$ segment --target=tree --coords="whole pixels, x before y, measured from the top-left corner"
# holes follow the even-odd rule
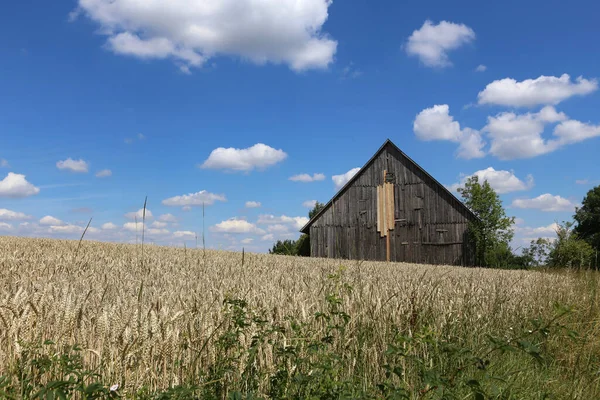
[[[514,217],[508,217],[503,207],[501,199],[487,181],[480,183],[477,176],[470,176],[463,187],[458,189],[466,206],[477,216],[477,220],[470,222],[468,233],[475,246],[476,262],[483,266],[499,266],[506,263],[507,250],[514,233],[512,226],[514,222]]]
[[[535,240],[531,240],[529,247],[524,249],[522,255],[526,259],[527,266],[536,267],[547,265],[549,255],[552,249],[553,249],[553,245],[551,241],[545,238],[539,238]]]
[[[308,257],[310,256],[310,239],[308,234],[302,234],[298,240],[285,240],[283,241],[279,240],[274,244],[272,249],[269,249],[269,254],[294,255]],[[317,201],[312,209],[311,209],[308,214],[310,220],[321,211],[326,205]]]
[[[548,257],[548,264],[552,267],[583,268],[588,268],[592,265],[595,251],[589,243],[579,238],[573,229],[574,222],[564,222],[557,228],[557,238]]]
[[[315,206],[310,210],[308,215],[309,219],[311,219],[321,211],[325,206],[325,204],[320,202],[316,201]]]
[[[577,223],[573,231],[577,236],[579,238],[585,241],[593,247],[596,251],[600,251],[600,185],[588,191],[582,202],[582,206],[576,209],[576,212],[574,218]]]

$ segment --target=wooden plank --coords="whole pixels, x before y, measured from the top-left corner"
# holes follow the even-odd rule
[[[377,220],[377,232],[381,232],[381,199],[382,199],[380,187],[378,185],[377,187],[377,208],[376,212]]]

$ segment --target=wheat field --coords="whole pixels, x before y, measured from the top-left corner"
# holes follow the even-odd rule
[[[251,309],[261,310],[269,321],[285,325],[290,315],[299,321],[312,321],[316,312],[324,308],[332,274],[339,274],[353,290],[343,297],[341,306],[351,316],[343,342],[335,344],[351,358],[344,373],[358,375],[368,384],[385,378],[381,368],[389,339],[400,331],[410,335],[425,325],[441,337],[456,338],[475,346],[485,341],[485,334],[507,335],[525,326],[531,318],[552,316],[555,302],[573,306],[575,311],[568,322],[581,334],[591,338],[579,344],[555,343],[557,372],[551,380],[556,392],[579,398],[599,393],[597,378],[579,371],[580,365],[586,364],[585,372],[593,369],[598,361],[598,296],[595,290],[599,279],[595,273],[557,273],[476,269],[446,266],[429,266],[394,263],[317,259],[206,250],[104,243],[0,237],[0,377],[21,355],[24,344],[50,340],[56,343],[76,343],[83,347],[86,363],[100,367],[107,384],[119,383],[124,393],[143,387],[158,389],[181,384],[220,357],[213,343],[223,322],[223,301],[227,298],[245,299]],[[255,362],[268,372],[273,360],[273,351],[265,345]],[[578,371],[576,376],[560,378]],[[247,334],[242,340],[250,342]]]

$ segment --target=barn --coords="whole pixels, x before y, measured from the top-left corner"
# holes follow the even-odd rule
[[[433,264],[474,265],[474,247],[467,237],[468,222],[478,219],[461,201],[388,139],[373,156],[300,231],[309,235],[311,256],[346,259],[390,261]]]

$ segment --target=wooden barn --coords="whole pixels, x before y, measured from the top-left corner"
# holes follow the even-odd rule
[[[310,236],[311,256],[348,259],[375,260],[434,264],[473,265],[474,249],[466,234],[469,222],[478,218],[447,189],[404,153],[388,139],[375,154],[301,230]]]

